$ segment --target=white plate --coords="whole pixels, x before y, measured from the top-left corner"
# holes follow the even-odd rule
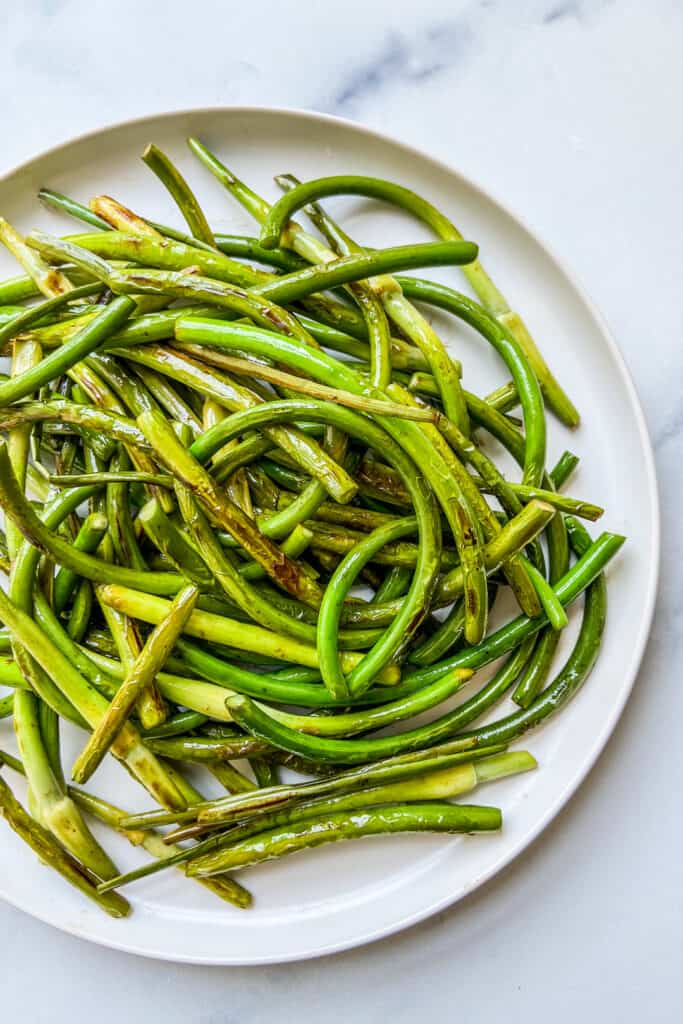
[[[584,457],[570,491],[603,504],[608,511],[599,527],[625,533],[630,538],[609,571],[609,622],[600,660],[585,688],[558,718],[525,739],[542,766],[538,772],[496,784],[475,799],[501,805],[505,816],[501,834],[458,839],[428,836],[382,839],[328,848],[244,873],[257,901],[249,913],[222,904],[177,873],[167,872],[129,888],[135,912],[125,921],[111,921],[48,871],[3,826],[0,844],[0,895],[25,911],[72,934],[119,949],[170,960],[215,964],[254,964],[307,958],[358,945],[394,932],[439,911],[486,881],[524,850],[568,801],[605,745],[631,690],[650,627],[658,570],[658,509],[652,454],[641,409],[623,360],[595,309],[558,261],[511,213],[453,170],[409,147],[348,122],[316,114],[265,109],[217,109],[174,113],[109,127],[42,154],[0,181],[0,212],[24,230],[34,227],[65,233],[79,230],[78,225],[41,209],[34,196],[43,184],[84,200],[97,193],[109,193],[161,222],[179,223],[172,203],[139,157],[146,143],[154,141],[174,157],[197,191],[215,229],[253,234],[253,224],[188,152],[183,142],[190,133],[202,137],[238,174],[270,198],[278,194],[271,175],[289,170],[304,178],[343,172],[374,174],[408,184],[448,212],[467,237],[479,241],[483,262],[515,307],[521,311],[555,371],[584,414],[584,425],[572,436],[551,422],[549,464],[567,447]],[[409,217],[355,198],[332,203],[352,232],[369,244],[383,245],[428,237]],[[505,380],[504,369],[478,338],[438,318],[464,363],[466,384],[479,392]],[[93,789],[128,807],[144,807],[147,801],[114,763],[99,771]],[[141,854],[110,838],[122,868],[139,864]],[[0,745],[11,744],[11,726],[0,722]],[[463,286],[458,271],[442,271],[437,276]],[[0,275],[12,274],[11,262],[2,255]],[[74,751],[79,739],[67,737]]]

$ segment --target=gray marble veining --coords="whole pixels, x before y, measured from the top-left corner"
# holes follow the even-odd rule
[[[370,98],[391,88],[397,84],[418,84],[446,72],[466,55],[472,44],[471,30],[468,21],[464,19],[434,23],[410,39],[392,32],[383,40],[377,52],[373,53],[364,65],[351,69],[326,108],[328,112],[345,116],[352,116],[357,108]]]

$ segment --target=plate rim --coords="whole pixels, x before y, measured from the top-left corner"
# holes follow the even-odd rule
[[[572,776],[539,818],[514,847],[503,854],[464,891],[457,891],[393,921],[344,939],[334,940],[314,948],[295,951],[291,955],[229,956],[181,955],[142,947],[138,944],[92,934],[70,921],[57,922],[44,912],[29,907],[2,889],[0,898],[33,918],[62,932],[105,948],[166,962],[210,966],[260,966],[309,960],[357,948],[401,932],[445,910],[488,883],[535,842],[581,787],[604,751],[628,702],[640,670],[652,627],[661,570],[661,510],[654,450],[641,401],[626,359],[611,332],[609,325],[584,285],[544,237],[510,206],[462,172],[450,162],[391,134],[346,117],[290,106],[216,104],[204,106],[163,110],[104,123],[37,152],[0,175],[0,188],[41,161],[56,156],[77,144],[86,143],[102,136],[149,122],[201,116],[232,116],[269,115],[298,118],[329,126],[341,126],[390,145],[456,179],[519,226],[565,279],[596,325],[619,373],[633,413],[644,460],[648,504],[652,521],[648,559],[648,578],[640,625],[619,696],[594,737],[589,750]]]

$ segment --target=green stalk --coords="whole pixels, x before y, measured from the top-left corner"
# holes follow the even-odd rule
[[[30,817],[15,798],[4,780],[0,776],[0,814],[12,829],[37,855],[42,863],[47,865],[60,874],[73,886],[111,916],[118,918],[127,916],[130,908],[126,900],[116,893],[99,893],[97,889],[97,879],[93,876],[73,857],[62,847],[44,827]]]
[[[199,346],[180,342],[176,347],[199,359],[241,375],[263,380],[321,400],[333,401],[353,409],[371,414],[390,415],[417,421],[436,423],[440,417],[437,411],[425,408],[414,408],[385,400],[379,400],[326,386],[286,372],[259,362],[228,356],[222,353],[213,352]]]
[[[104,800],[75,787],[69,786],[68,790],[69,796],[81,809],[93,817],[124,835],[133,846],[141,846],[158,860],[150,868],[158,870],[170,866],[172,861],[180,864],[180,859],[185,851],[166,842],[154,831],[127,830],[122,827],[122,822],[126,817],[126,812]],[[196,879],[221,898],[240,907],[248,907],[251,902],[250,893],[234,880],[226,878]],[[105,909],[124,909],[127,914],[128,906],[123,898],[116,894],[110,899],[101,900],[105,893],[96,890],[94,894],[86,890],[97,902],[103,901]],[[23,775],[23,767],[20,762],[4,751],[0,751],[0,765],[4,764]],[[118,887],[118,877],[106,883],[108,892],[112,889]]]
[[[470,262],[477,254],[477,246],[471,242],[426,243],[392,247],[330,260],[322,266],[307,267],[251,287],[250,294],[255,301],[260,297],[276,303],[281,307],[299,301],[311,295],[352,282],[400,271],[433,266],[458,265]],[[114,269],[107,265],[107,283],[120,293],[165,295],[174,298],[193,298],[235,310],[236,284],[198,275],[185,275],[176,271],[160,270]],[[29,241],[48,254],[67,256],[75,262],[73,250],[78,247],[72,243],[69,251],[64,244],[34,232]],[[111,236],[97,236],[96,243],[100,250],[112,242]],[[245,280],[244,267],[235,276]],[[206,262],[205,254],[197,257],[197,263]]]
[[[508,485],[521,501],[527,502],[535,498],[551,505],[559,511],[568,514],[591,521],[596,521],[604,514],[604,510],[601,506],[565,495],[541,487],[529,487],[522,484],[512,483]],[[475,478],[476,485],[485,493],[495,493],[494,488],[484,480]]]
[[[0,619],[9,629],[15,641],[24,648],[56,685],[88,724],[93,728],[98,724],[108,705],[106,699],[99,694],[52,642],[31,618],[0,591]],[[153,793],[160,802],[169,807],[182,807],[184,803],[174,786],[165,777],[161,766],[150,752],[144,748],[135,729],[127,724],[119,736],[113,748],[115,755],[124,761],[134,776]]]
[[[432,634],[410,652],[409,659],[412,664],[423,665],[429,665],[443,656],[464,638],[464,604],[462,598],[454,602],[445,618],[440,623]],[[490,604],[494,603],[490,598]]]
[[[111,541],[116,559],[120,564],[128,566],[142,572],[146,571],[147,565],[138,545],[130,509],[129,484],[120,482],[109,482],[106,487],[105,509],[108,522],[108,535]],[[125,451],[121,450],[114,454],[110,464],[113,472],[130,470],[131,463]]]
[[[267,830],[316,818],[320,815],[347,811],[358,812],[363,809],[385,805],[451,799],[472,791],[477,785],[536,768],[538,763],[525,750],[508,754],[504,753],[469,764],[447,768],[411,779],[334,797],[325,797],[304,802],[283,810],[262,814],[230,831],[225,836],[223,845],[213,852],[189,859],[188,874],[194,877],[208,876],[221,872],[223,863],[230,865],[235,845]]]
[[[500,811],[492,807],[478,807],[434,802],[427,803],[403,804],[367,809],[360,813],[341,811],[333,812],[263,832],[238,842],[222,853],[223,870],[235,870],[331,842],[361,838],[365,836],[427,831],[452,833],[463,832],[469,833],[500,829],[502,822]],[[202,872],[190,862],[187,873],[193,877],[195,869],[200,876]]]
[[[156,499],[152,499],[143,506],[138,516],[138,520],[144,531],[151,541],[177,569],[182,574],[202,591],[210,590],[213,586],[212,577],[195,546],[189,541],[185,534],[165,513]]]
[[[132,232],[137,238],[144,239],[149,238],[157,240],[161,240],[161,235],[151,223],[111,197],[106,195],[100,195],[90,199],[90,211],[104,219],[107,225],[119,230]]]
[[[395,266],[372,266],[372,254],[348,256],[347,260],[367,260],[371,265],[362,277],[373,275],[370,285],[382,304],[387,315],[410,339],[422,352],[439,384],[447,415],[467,434],[468,430],[468,418],[457,373],[440,339],[427,320],[404,298],[396,281],[387,275],[394,272]],[[194,137],[187,141],[191,149],[218,179],[262,225],[269,216],[269,206],[230,172]],[[309,235],[293,222],[289,222],[282,234],[282,244],[315,264],[330,260],[331,250]],[[258,290],[284,301],[282,293],[275,284]],[[470,263],[477,258],[476,245],[462,262]],[[295,189],[282,198],[281,203],[299,191]]]
[[[0,407],[5,407],[32,393],[46,383],[59,376],[99,346],[109,336],[122,326],[134,310],[135,304],[131,299],[122,296],[115,299],[96,317],[59,349],[42,359],[38,365],[27,370],[19,376],[0,384]]]
[[[238,621],[195,608],[184,631],[189,635],[221,645],[262,654],[284,661],[315,668],[319,666],[318,655],[315,649],[292,638],[281,636],[252,624]],[[102,602],[137,619],[156,624],[167,615],[168,602],[152,595],[111,585],[104,585],[97,588],[98,596]],[[349,672],[360,661],[362,656],[352,651],[343,651],[341,655],[342,668]],[[378,679],[391,683],[397,680],[399,673],[393,666],[379,674]]]
[[[146,148],[142,156],[143,160],[164,185],[175,201],[187,224],[192,235],[211,246],[215,247],[215,240],[206,218],[194,194],[183,176],[165,153],[154,145],[150,143]]]
[[[414,524],[409,521],[380,527],[357,544],[341,562],[331,577],[320,607],[317,631],[317,645],[323,679],[331,693],[338,699],[349,693],[355,695],[364,692],[372,682],[379,666],[385,666],[411,637],[426,615],[436,579],[436,570],[440,548],[440,533],[433,506],[425,503],[422,509],[421,540],[420,553],[429,548],[432,552],[431,565],[421,559],[419,578],[416,570],[419,586],[412,585],[399,614],[372,650],[346,679],[341,669],[338,651],[338,636],[342,605],[361,570],[376,550],[414,530]]]
[[[118,681],[123,681],[128,670],[122,663],[90,651],[86,653],[69,638],[43,598],[38,595],[36,599],[36,619],[45,632],[62,653],[71,660],[92,685],[110,700],[115,696]],[[195,678],[160,672],[157,680],[160,692],[168,700],[178,705],[186,707],[201,717],[218,721],[230,722],[230,717],[225,707],[226,688]],[[173,719],[169,719],[161,725],[143,733],[144,737],[175,735],[175,727],[168,733],[167,728],[173,725]],[[245,673],[257,679],[264,678],[251,673]]]
[[[99,602],[107,626],[115,643],[120,659],[127,671],[131,671],[142,650],[143,643],[137,624],[125,615]],[[141,690],[136,703],[138,717],[143,728],[149,729],[163,723],[167,716],[167,709],[154,680],[151,680],[148,685]],[[113,546],[111,536],[106,536],[101,547],[102,557],[109,562],[113,555]]]
[[[408,696],[360,711],[352,711],[329,715],[299,715],[269,707],[264,709],[277,720],[298,731],[315,736],[348,736],[377,729],[415,716],[438,705],[455,694],[469,681],[473,674],[471,670],[456,669],[435,682]]]
[[[534,654],[518,683],[511,698],[522,707],[528,707],[542,689],[550,672],[552,663],[561,635],[549,624],[540,634]],[[556,516],[547,532],[548,554],[548,580],[554,587],[565,574],[569,566],[569,547],[567,530],[563,518]],[[549,477],[547,482],[551,484],[553,477]]]
[[[306,551],[314,537],[313,531],[298,523],[289,536],[282,542],[281,547],[284,553],[292,559],[297,559]],[[239,573],[243,578],[253,582],[264,578],[266,574],[262,568],[252,561],[239,567]],[[311,574],[315,573],[311,566]]]
[[[176,484],[176,493],[182,517],[191,539],[219,587],[232,602],[252,619],[269,629],[310,643],[315,641],[315,629],[306,623],[297,620],[275,607],[252,586],[240,571],[239,566],[221,546],[206,517],[186,487]],[[285,551],[281,548],[284,555],[288,557]]]
[[[74,765],[72,773],[74,780],[82,784],[86,782],[101,762],[131,713],[136,702],[147,687],[152,684],[163,667],[178,637],[182,632],[196,603],[199,592],[192,586],[188,586],[178,593],[170,605],[168,615],[150,634],[109,706]]]
[[[67,626],[68,633],[76,642],[80,642],[87,631],[92,613],[93,601],[92,585],[87,580],[81,580],[74,598]]]
[[[73,546],[76,550],[92,553],[97,549],[107,529],[107,517],[100,513],[93,513],[84,520],[78,533],[73,541]],[[53,605],[57,614],[62,614],[79,582],[78,574],[62,567],[56,574],[53,587]]]
[[[587,590],[579,635],[565,664],[551,684],[525,708],[520,709],[498,721],[463,734],[465,738],[478,743],[508,742],[541,723],[555,713],[575,695],[588,677],[597,658],[605,625],[607,604],[604,576],[600,574],[593,579]],[[586,530],[574,519],[567,523],[572,548],[581,556],[587,555],[594,547]]]
[[[106,221],[78,202],[63,194],[50,189],[41,188],[38,193],[38,199],[46,206],[59,212],[66,213],[97,228],[109,230],[111,226]]]
[[[21,265],[39,291],[49,299],[68,292],[72,291],[73,287],[70,281],[63,273],[47,264],[33,249],[28,246],[22,237],[4,218],[0,217],[0,242],[8,249]]]
[[[168,382],[165,377],[143,366],[139,365],[135,367],[135,372],[149,392],[156,400],[161,408],[174,420],[190,428],[193,437],[202,432],[202,421],[190,406]]]
[[[278,584],[289,593],[307,603],[317,605],[321,599],[318,585],[308,576],[274,544],[261,534],[251,521],[218,487],[190,452],[186,451],[178,441],[163,417],[150,411],[138,417],[140,427],[154,449],[160,462],[188,487],[199,500],[216,524],[227,531],[267,573]]]
[[[478,466],[480,470],[496,481],[496,492],[505,511],[514,516],[521,510],[521,504],[508,490],[502,476],[493,465],[459,429],[455,424],[448,421],[441,427],[450,443],[450,448],[435,426],[425,424],[422,428],[458,483],[463,497],[471,511],[471,517],[480,524],[483,541],[491,541],[500,534],[502,527],[474,484],[464,465],[467,461]],[[538,614],[539,606],[534,585],[519,555],[514,555],[502,567],[522,611],[531,616]],[[399,384],[391,384],[387,390],[388,394],[410,405],[417,404],[417,400]],[[465,605],[467,627],[467,596],[466,592]],[[467,579],[464,586],[467,591]]]
[[[191,359],[185,354],[175,350],[161,349],[156,346],[147,346],[143,349],[123,353],[135,363],[141,363],[196,389],[208,397],[217,399],[231,411],[245,411],[250,408],[258,408],[266,403],[251,390],[233,382],[229,377]],[[265,429],[266,436],[297,462],[303,469],[322,483],[327,493],[337,501],[346,503],[356,494],[357,486],[350,476],[315,442],[300,431],[290,427],[276,427]]]
[[[487,613],[486,577],[483,568],[479,526],[473,518],[471,508],[458,481],[453,478],[438,451],[431,446],[417,425],[409,421],[398,421],[390,417],[380,417],[379,422],[422,469],[435,493],[452,529],[464,565],[467,596],[467,635],[469,642],[476,643],[484,635]],[[258,354],[274,358],[327,382],[341,382],[350,391],[362,392],[362,386],[353,372],[323,353],[307,350],[296,342],[264,331],[212,321],[189,319],[177,322],[176,333],[180,340],[202,340],[206,343],[243,346]],[[336,421],[332,419],[334,407],[329,403],[302,402],[299,408],[328,413],[325,420],[341,427],[341,410],[336,409]],[[203,451],[208,442],[228,429],[224,421],[198,439],[193,446],[193,451]],[[288,407],[283,403],[269,403],[264,415],[269,417],[275,409],[284,411]],[[426,447],[430,454],[425,458]]]
[[[542,393],[532,367],[518,339],[498,320],[472,299],[441,284],[414,278],[401,277],[400,283],[405,295],[450,312],[468,324],[488,342],[505,362],[514,382],[522,408],[526,439],[524,459],[524,484],[531,486],[541,486],[546,454],[546,427]]]
[[[551,586],[542,574],[527,560],[526,565],[527,571],[534,583],[540,601],[548,621],[554,630],[559,631],[565,628],[568,624],[568,618],[565,610]]]
[[[391,380],[391,337],[389,323],[381,301],[367,282],[355,282],[346,287],[360,308],[366,324],[370,351],[370,378],[372,384],[381,390],[385,389]],[[362,251],[342,229],[328,219],[318,204],[314,203],[306,207],[308,217],[327,239],[336,253],[341,256],[345,256]],[[301,183],[291,175],[282,175],[275,178],[282,189],[287,190]]]
[[[421,686],[438,678],[446,671],[458,667],[479,668],[518,646],[522,641],[535,635],[547,621],[544,614],[535,619],[519,616],[489,636],[478,646],[455,654],[427,668],[418,670],[407,675],[404,680],[405,685]],[[625,538],[621,535],[604,532],[598,537],[588,549],[581,554],[577,562],[554,586],[555,594],[566,608],[598,578],[610,561],[624,544]]]
[[[76,807],[67,794],[63,778],[59,748],[58,718],[52,707],[42,703],[36,693],[44,693],[46,688],[43,668],[35,662],[15,633],[12,637],[12,649],[24,677],[34,692],[20,690],[15,696],[13,704],[14,727],[28,780],[31,805],[39,821],[54,834],[66,849],[97,877],[107,879],[118,873],[115,865],[89,831]],[[9,535],[8,541],[13,560],[9,589],[10,598],[17,604],[17,611],[28,616],[33,612],[32,589],[32,561],[21,557],[21,537],[18,531]],[[6,452],[16,458],[23,482],[25,478],[27,447],[21,443]],[[22,442],[28,438],[13,438]]]
[[[144,572],[117,566],[78,550],[51,531],[38,518],[18,487],[10,466],[5,444],[0,444],[0,505],[33,546],[52,557],[57,563],[71,569],[78,575],[95,582],[117,582],[172,595],[178,591],[184,582],[181,576],[171,573]],[[94,492],[92,488],[84,488],[66,493],[71,496],[75,494],[85,497]]]
[[[54,294],[45,300],[19,312],[1,325],[0,330],[0,346],[24,332],[34,324],[50,316],[69,303],[102,290],[101,283],[81,285],[77,288]]]
[[[554,468],[550,473],[550,477],[555,488],[559,490],[571,475],[580,461],[579,457],[569,451],[565,451]]]
[[[125,410],[124,402],[136,415],[144,408],[153,403],[151,399],[147,400],[143,389],[136,385],[134,379],[112,360],[108,359],[99,353],[95,361],[97,372],[91,367],[94,360],[92,354],[87,363],[76,364],[69,372],[82,386],[93,403],[117,415],[123,415]],[[138,431],[139,439],[125,445],[126,452],[138,471],[150,473],[155,471],[156,467],[147,453],[140,450],[139,446],[146,447],[146,443]],[[173,512],[173,501],[162,487],[153,485],[146,488],[151,497],[157,497],[166,513]],[[106,375],[110,386],[103,381],[101,374]],[[121,395],[121,401],[115,396],[113,388]]]
[[[420,765],[422,773],[417,779],[408,779],[354,792],[310,797],[294,802],[284,803],[274,810],[263,810],[244,822],[175,855],[172,862],[178,864],[193,862],[195,871],[215,869],[225,847],[266,829],[312,818],[319,814],[337,810],[348,810],[392,802],[422,799],[439,799],[456,796],[470,791],[479,784],[536,768],[535,759],[526,752],[494,755],[473,763],[440,768],[435,771]],[[132,871],[108,883],[106,887],[120,887],[162,869],[164,865],[151,865]],[[181,829],[176,834],[180,838]]]
[[[137,732],[132,725],[125,723],[111,747],[113,755],[125,762],[131,772],[163,806],[181,808],[184,804],[177,789],[153,754],[143,745]],[[55,666],[54,673],[59,675],[58,682],[93,728],[98,726],[108,707],[107,699],[99,695],[81,675],[71,668],[71,664],[49,641],[46,645],[46,659],[52,656]],[[41,653],[36,644],[35,650]]]
[[[31,423],[18,425],[9,431],[7,444],[10,462],[20,488],[25,491],[32,429]],[[42,351],[39,344],[30,341],[26,342],[16,342],[13,347],[12,364],[12,377],[19,376],[38,364],[42,357]],[[6,525],[7,547],[10,559],[14,557],[21,542],[21,535],[15,524],[10,521]]]
[[[102,799],[71,786],[72,797],[83,809],[103,823],[120,832],[134,846],[140,846],[156,860],[151,865],[165,867],[170,859],[176,857],[183,852],[181,848],[164,842],[163,837],[152,831],[141,832],[123,829],[120,824],[126,816],[126,812]],[[251,903],[251,895],[241,884],[230,878],[196,879],[221,899],[241,908],[248,908]],[[107,892],[119,886],[116,879],[113,886],[108,885]],[[103,887],[99,894],[104,895],[105,891]]]
[[[148,738],[146,742],[150,749],[160,756],[175,761],[203,764],[213,763],[217,760],[229,761],[270,752],[270,744],[234,729],[230,735],[219,738],[201,736],[195,737]]]
[[[145,448],[149,447],[143,436],[132,421],[122,416],[113,415],[105,411],[64,399],[55,398],[47,402],[28,402],[4,410],[0,415],[0,430],[7,431],[20,424],[56,421],[67,424],[74,424],[86,431],[100,432],[110,435],[114,440]]]
[[[356,175],[340,175],[314,180],[292,189],[271,207],[263,224],[260,241],[265,248],[277,245],[277,239],[283,234],[290,219],[297,210],[325,196],[343,194],[356,194],[382,199],[408,211],[431,227],[441,239],[459,240],[463,237],[456,227],[434,206],[412,191],[394,183],[375,178]],[[467,264],[463,272],[481,301],[503,326],[516,337],[541,384],[550,407],[567,426],[574,427],[579,424],[579,414],[547,365],[519,314],[512,311],[502,293],[497,289],[477,258]]]
[[[144,828],[181,821],[197,820],[204,825],[223,826],[275,809],[279,809],[319,797],[329,797],[412,778],[433,771],[449,768],[500,752],[505,748],[499,747],[474,752],[470,749],[453,751],[450,744],[417,755],[411,754],[385,760],[336,773],[310,782],[274,786],[205,802],[189,808],[180,814],[157,810],[129,816],[125,822],[125,827]]]
[[[39,706],[37,698],[27,691],[17,690],[14,699],[14,725],[22,761],[24,765],[37,818],[75,859],[96,877],[105,880],[115,876],[118,870],[113,862],[88,830],[78,810],[54,773],[42,739],[39,722]]]

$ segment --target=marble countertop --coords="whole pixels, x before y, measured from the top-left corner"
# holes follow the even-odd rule
[[[262,1020],[404,1022],[449,1011],[466,1021],[590,1019],[671,1022],[683,1019],[683,870],[680,795],[683,784],[683,716],[676,715],[683,630],[683,591],[680,584],[683,430],[680,275],[683,228],[683,121],[681,117],[683,8],[678,0],[426,0],[346,0],[342,6],[266,0],[255,6],[209,0],[158,4],[136,0],[26,0],[3,9],[0,84],[5,100],[0,173],[46,147],[101,124],[170,108],[228,104],[295,106],[343,115],[382,129],[451,162],[511,206],[568,262],[602,310],[629,364],[645,408],[656,450],[663,511],[663,561],[660,594],[651,642],[632,699],[603,757],[565,811],[521,859],[457,907],[393,939],[321,961],[256,969],[206,969],[144,961],[84,944],[0,904],[3,1010],[8,1020],[33,1022],[142,1020],[146,1013],[169,1024],[251,1024]]]

